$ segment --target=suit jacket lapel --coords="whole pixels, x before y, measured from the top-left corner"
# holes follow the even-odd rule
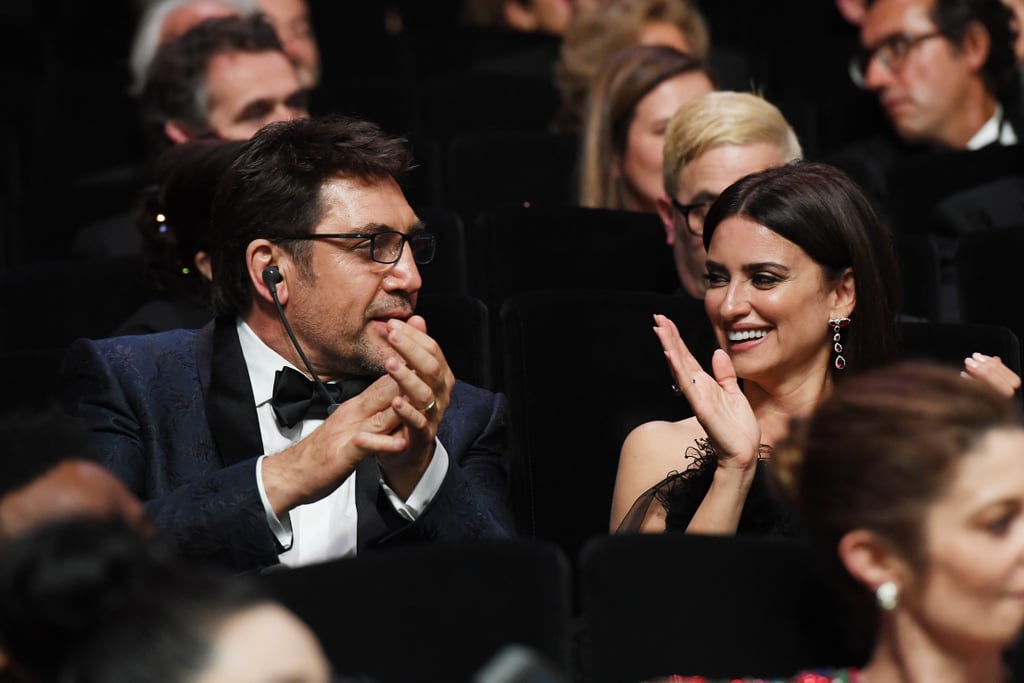
[[[233,317],[219,317],[202,330],[197,348],[197,360],[201,377],[209,377],[206,399],[207,415],[213,437],[226,467],[262,454],[264,450],[251,385],[239,342]]]
[[[385,534],[388,530],[384,520],[378,512],[378,496],[383,495],[378,479],[378,473],[375,458],[367,457],[359,463],[356,469],[355,476],[357,515],[357,552],[361,552],[367,548],[370,543]]]

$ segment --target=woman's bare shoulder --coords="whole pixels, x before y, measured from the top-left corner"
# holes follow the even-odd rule
[[[686,449],[706,435],[695,417],[679,421],[652,421],[637,426],[627,436],[621,449],[612,503],[611,529],[617,529],[635,501],[646,491],[673,472],[684,471],[689,464],[686,458]],[[664,529],[664,510],[658,506],[646,519],[642,528],[646,531],[659,531]]]
[[[683,456],[687,447],[693,446],[697,439],[705,438],[705,431],[696,419],[692,417],[681,421],[652,421],[638,425],[628,435],[623,444],[620,456],[620,466],[635,467],[649,473],[645,478],[653,483],[673,470],[685,469],[685,461]]]
[[[652,421],[640,424],[630,431],[624,443],[624,451],[629,445],[641,446],[645,449],[666,450],[678,452],[681,444],[685,447],[692,444],[693,440],[705,437],[706,432],[694,416],[680,421]]]

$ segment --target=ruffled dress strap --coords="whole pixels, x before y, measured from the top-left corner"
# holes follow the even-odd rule
[[[684,458],[690,464],[684,471],[672,471],[662,480],[643,493],[633,504],[615,533],[639,533],[653,503],[658,502],[665,511],[665,529],[666,533],[685,532],[712,485],[718,462],[715,450],[708,438],[701,438],[685,449]],[[790,513],[772,497],[768,481],[769,458],[763,457],[757,461],[755,476],[742,511],[737,530],[737,534],[780,535],[796,535],[800,531]],[[770,454],[770,446],[761,446],[762,454]]]
[[[709,489],[717,466],[717,457],[713,448],[707,438],[695,440],[695,446],[688,446],[683,456],[690,466],[682,471],[672,471],[663,479],[639,496],[629,510],[616,530],[616,534],[640,532],[652,505],[657,501],[666,511],[667,516],[677,517],[685,514],[684,509],[692,508],[683,526],[684,530]],[[677,525],[680,520],[666,518],[666,531],[670,530],[669,525]]]

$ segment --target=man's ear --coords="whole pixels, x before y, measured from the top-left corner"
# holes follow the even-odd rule
[[[212,281],[212,260],[208,252],[200,250],[194,255],[194,262],[197,269],[204,278],[208,281]]]
[[[672,246],[675,241],[675,212],[671,201],[667,195],[661,195],[656,200],[656,206],[658,215],[663,225],[665,232],[667,245]]]
[[[276,267],[281,277],[276,285],[276,290],[281,306],[285,305],[288,299],[288,274],[290,270],[290,260],[285,257],[284,251],[271,241],[264,239],[258,239],[252,241],[247,247],[245,256],[248,275],[258,297],[273,304],[274,299],[270,285],[264,280],[264,273],[268,267]]]
[[[169,120],[164,125],[164,131],[166,136],[175,144],[180,144],[193,139],[196,137],[191,131],[189,127],[184,122],[177,120]]]
[[[841,318],[850,318],[856,306],[856,285],[854,269],[847,267],[835,283],[833,290],[835,297],[830,317],[834,319]]]
[[[866,14],[866,5],[865,0],[836,0],[836,5],[838,10],[845,20],[852,25],[857,26],[861,25]]]
[[[991,37],[988,31],[980,21],[971,21],[966,26],[960,43],[959,50],[962,56],[975,72],[981,72],[989,56],[991,49]]]
[[[506,25],[515,30],[523,32],[533,32],[538,29],[539,23],[537,16],[533,10],[517,0],[503,0],[501,3],[501,9],[502,17]]]

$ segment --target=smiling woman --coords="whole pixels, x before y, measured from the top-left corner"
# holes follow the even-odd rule
[[[705,306],[721,348],[713,357],[714,378],[701,369],[669,319],[656,315],[655,326],[676,382],[694,410],[695,417],[678,422],[652,422],[638,426],[623,443],[612,506],[611,529],[652,531],[683,530],[716,533],[788,531],[789,517],[769,499],[764,488],[763,466],[775,444],[787,435],[790,417],[808,414],[830,391],[837,377],[873,367],[889,359],[895,353],[898,273],[891,241],[862,192],[844,173],[824,164],[796,162],[747,176],[725,190],[709,211],[702,234],[708,254]]]

